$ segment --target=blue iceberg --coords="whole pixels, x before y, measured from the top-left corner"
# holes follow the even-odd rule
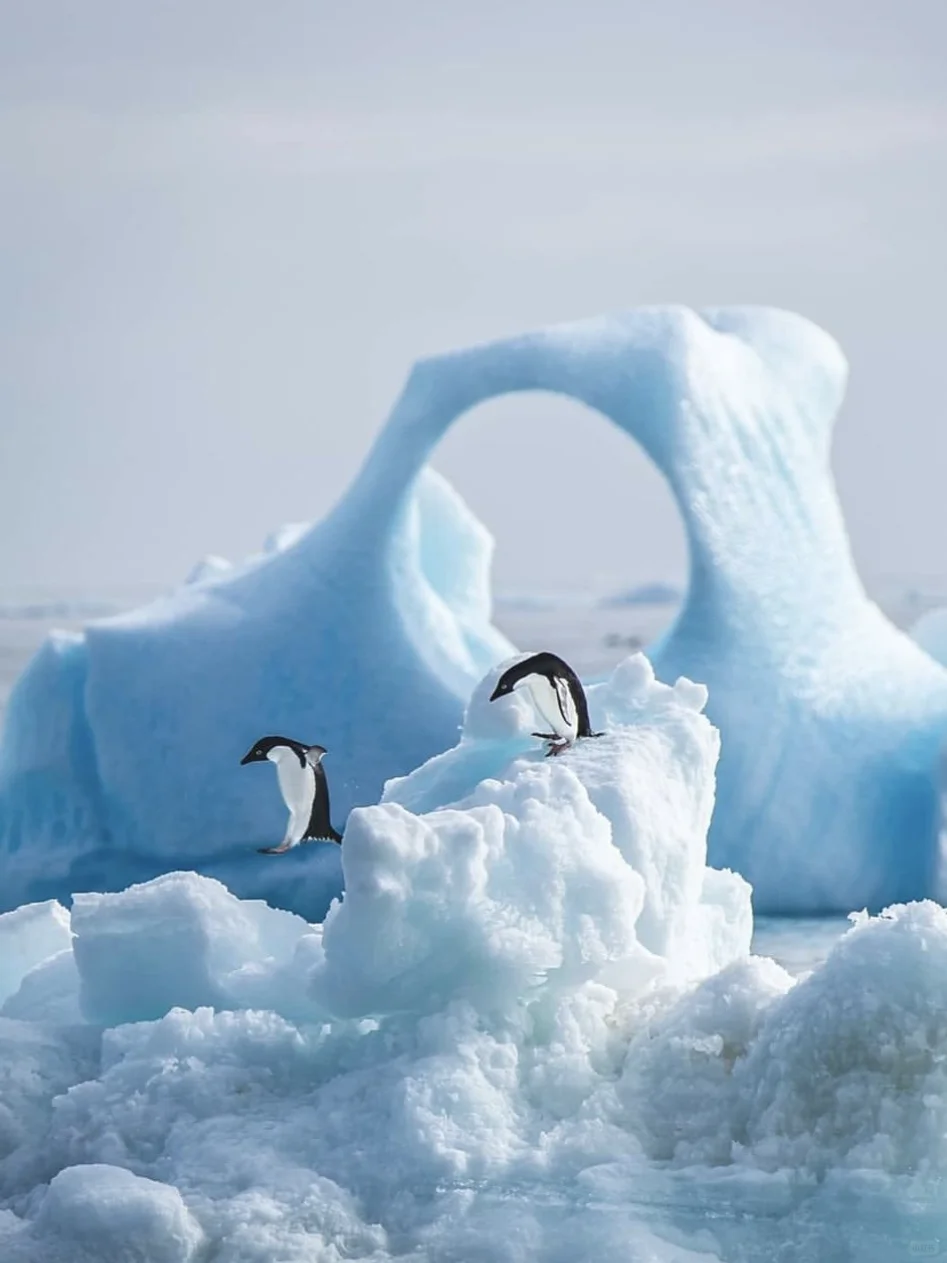
[[[90,889],[113,889],[179,866],[218,876],[239,895],[262,897],[315,918],[342,882],[338,854],[318,845],[277,863],[261,863],[253,850],[282,834],[277,790],[240,771],[238,757],[260,733],[275,731],[325,745],[337,825],[353,807],[377,801],[385,784],[453,744],[476,680],[513,649],[490,624],[490,538],[448,484],[425,466],[442,435],[461,414],[486,399],[512,391],[541,390],[570,395],[607,417],[641,444],[667,480],[680,509],[690,548],[690,583],[679,617],[650,654],[659,679],[692,678],[709,686],[708,714],[722,734],[723,750],[710,844],[710,859],[749,878],[758,910],[794,912],[880,906],[938,892],[939,752],[947,719],[947,673],[890,624],[867,597],[854,569],[828,463],[831,427],[845,388],[846,362],[832,338],[802,317],[773,310],[654,308],[551,328],[418,362],[361,472],[331,513],[307,532],[291,531],[264,555],[240,567],[206,566],[178,593],[142,610],[51,639],[29,667],[12,697],[0,755],[0,842],[6,907]]]

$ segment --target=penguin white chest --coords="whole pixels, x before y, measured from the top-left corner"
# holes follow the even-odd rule
[[[281,794],[291,815],[291,827],[293,834],[298,832],[300,839],[308,821],[312,809],[315,793],[315,779],[312,767],[308,765],[302,766],[294,750],[279,746],[271,750],[267,757],[276,764],[278,782]]]
[[[578,723],[576,710],[572,695],[565,681],[558,677],[551,679],[539,674],[526,677],[523,682],[538,713],[549,726],[550,731],[557,736],[573,741],[577,737]]]

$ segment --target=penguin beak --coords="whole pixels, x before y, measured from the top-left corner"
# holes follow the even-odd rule
[[[493,691],[489,699],[491,702],[511,691],[507,688],[503,688],[499,683]]]
[[[240,761],[241,766],[248,764],[254,761],[259,761],[254,749],[251,749]]]

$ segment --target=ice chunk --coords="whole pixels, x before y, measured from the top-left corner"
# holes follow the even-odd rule
[[[191,1263],[205,1240],[202,1230],[189,1212],[176,1188],[103,1163],[68,1167],[53,1178],[37,1216],[38,1233],[48,1233],[70,1243],[76,1263],[84,1256],[99,1263]]]
[[[746,1108],[734,1065],[746,1056],[757,1037],[770,1006],[793,986],[793,979],[775,963],[767,959],[751,958],[736,962],[663,1010],[659,1005],[654,1019],[640,1025],[629,1045],[618,1093],[626,1111],[626,1125],[642,1138],[651,1158],[682,1164],[714,1165],[733,1161],[735,1148],[742,1140]]]
[[[74,954],[80,977],[80,1005],[87,1019],[107,1026],[159,1017],[176,1005],[193,1009],[205,1004],[226,1008],[265,1002],[272,1008],[283,1007],[300,1018],[314,1011],[305,994],[305,976],[310,962],[299,942],[315,933],[299,918],[256,901],[240,902],[217,881],[181,871],[113,894],[77,894],[73,905]],[[295,960],[300,959],[300,974],[293,974]]]
[[[606,736],[577,743],[565,762],[580,784],[571,798],[565,787],[554,788],[561,760],[545,760],[530,733],[537,723],[527,698],[519,691],[490,704],[490,692],[509,662],[500,663],[477,685],[467,710],[460,743],[407,776],[387,783],[384,799],[423,813],[455,803],[465,807],[500,804],[507,815],[518,816],[520,805],[510,805],[506,781],[522,782],[525,797],[542,792],[557,811],[576,804],[575,840],[564,834],[561,843],[571,864],[575,853],[590,855],[593,823],[641,885],[641,907],[633,916],[636,939],[648,951],[669,959],[709,961],[704,971],[717,968],[747,948],[751,927],[746,884],[732,874],[705,870],[707,832],[714,806],[714,773],[719,751],[719,736],[702,712],[707,690],[682,678],[672,688],[656,681],[649,661],[639,653],[619,664],[608,681],[588,690],[593,729],[605,729]],[[375,816],[370,809],[358,814],[357,836]],[[345,851],[346,874],[354,873],[355,856],[351,847]],[[556,827],[546,824],[544,836],[556,839]],[[702,903],[705,881],[709,897]],[[710,943],[720,933],[716,950]]]
[[[947,725],[947,673],[885,619],[867,598],[853,566],[829,467],[831,428],[845,387],[846,363],[832,338],[801,317],[760,308],[688,309],[646,309],[549,329],[419,362],[357,479],[327,518],[288,545],[212,581],[189,586],[144,610],[91,625],[83,636],[44,647],[13,692],[0,757],[0,842],[8,903],[141,880],[177,866],[226,875],[233,889],[298,908],[300,869],[320,867],[319,892],[303,910],[311,917],[340,883],[314,848],[279,870],[256,862],[251,850],[282,835],[280,797],[238,767],[239,756],[260,733],[276,731],[325,745],[338,824],[352,806],[375,803],[385,780],[405,774],[454,740],[465,702],[481,674],[512,649],[490,625],[488,535],[425,462],[457,416],[504,392],[534,389],[565,393],[598,410],[639,442],[666,478],[679,506],[690,548],[690,584],[680,615],[651,654],[659,679],[689,677],[710,687],[709,715],[724,736],[710,858],[751,880],[758,909],[780,911],[848,910],[928,895],[937,888],[940,750]]]
[[[652,1012],[630,1040],[619,1093],[627,1112],[625,1123],[642,1136],[651,1156],[680,1164],[741,1163],[762,1171],[798,1171],[823,1177],[840,1169],[926,1175],[947,1171],[947,914],[936,904],[926,902],[894,907],[875,919],[864,916],[834,945],[826,960],[798,983],[772,961],[756,958],[738,962],[670,1004],[651,1001]]]
[[[672,688],[655,681],[648,661],[639,655],[618,667],[608,682],[590,691],[593,726],[605,729],[605,736],[581,741],[566,755],[550,760],[529,734],[536,721],[520,694],[486,702],[504,663],[477,686],[458,746],[386,788],[386,802],[352,812],[343,849],[347,894],[324,922],[325,962],[313,979],[317,999],[335,1012],[350,1015],[442,1007],[449,995],[501,1006],[540,978],[606,978],[613,987],[633,989],[663,966],[692,977],[711,972],[748,951],[751,929],[748,887],[734,873],[706,873],[706,837],[712,811],[718,736],[699,708],[706,696],[685,680]]]
[[[12,994],[0,1008],[0,1016],[26,1021],[64,1025],[80,1022],[82,1018],[79,1003],[80,979],[71,947],[59,952],[43,961],[24,976],[17,991]]]
[[[768,1015],[739,1075],[748,1106],[747,1143],[755,1162],[763,1168],[794,1167],[822,1173],[838,1166],[896,1172],[947,1171],[947,911],[930,901],[892,908],[876,919],[863,916],[833,948],[823,966],[801,981]]]
[[[0,916],[0,1005],[16,992],[25,976],[36,966],[71,945],[70,917],[68,911],[53,899],[42,903],[25,905]]]

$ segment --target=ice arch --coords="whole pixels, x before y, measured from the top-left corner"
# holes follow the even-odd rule
[[[711,837],[711,861],[736,867],[753,881],[758,907],[799,911],[881,904],[932,892],[937,886],[938,762],[947,711],[947,679],[868,600],[853,564],[829,466],[830,432],[845,389],[846,365],[836,342],[810,322],[788,313],[751,309],[660,309],[559,327],[418,365],[362,475],[361,495],[398,496],[455,418],[483,399],[512,390],[543,389],[570,395],[602,413],[641,444],[671,485],[688,535],[691,581],[682,614],[652,653],[659,676],[686,674],[710,685],[709,712],[724,734],[718,800]]]
[[[666,478],[680,508],[690,550],[691,585],[680,617],[652,653],[665,680],[684,674],[710,685],[710,715],[723,731],[723,754],[711,841],[711,862],[736,867],[754,883],[758,908],[795,911],[870,906],[931,892],[937,880],[937,764],[947,713],[947,674],[881,616],[856,577],[829,469],[829,432],[845,386],[845,361],[831,337],[801,317],[770,310],[657,308],[560,326],[418,363],[357,479],[330,515],[287,547],[232,574],[213,576],[142,612],[94,625],[81,637],[53,639],[37,657],[13,694],[0,761],[0,841],[7,903],[95,885],[115,886],[181,863],[223,876],[236,890],[307,908],[307,881],[321,886],[337,856],[315,847],[278,865],[260,866],[251,846],[278,831],[279,807],[236,761],[262,731],[283,731],[327,744],[337,813],[376,797],[384,781],[452,743],[472,681],[508,648],[489,623],[489,539],[447,484],[423,469],[430,453],[455,419],[477,403],[506,392],[541,389],[569,395],[606,416],[639,442]]]
[[[575,596],[618,597],[636,587],[671,580],[683,591],[687,570],[687,546],[680,514],[668,484],[644,450],[599,412],[561,393],[530,391],[497,396],[469,409],[451,426],[432,454],[432,465],[445,475],[497,538],[492,570],[494,593],[532,598],[564,592]],[[671,610],[661,625],[670,623]]]

